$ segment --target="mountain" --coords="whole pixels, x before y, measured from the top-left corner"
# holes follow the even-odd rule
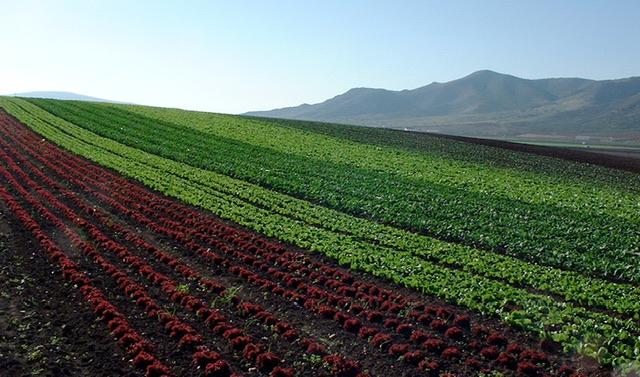
[[[7,96],[19,97],[34,98],[43,98],[65,100],[87,101],[92,102],[124,103],[121,102],[109,100],[88,96],[78,94],[69,92],[53,91],[35,91],[33,92],[28,92],[12,94]]]
[[[447,83],[434,83],[412,90],[393,91],[382,89],[356,88],[321,103],[244,114],[253,116],[307,120],[432,131],[470,136],[510,136],[533,133],[562,134],[576,134],[614,132],[640,132],[640,77],[600,81],[576,78],[555,78],[531,80],[484,70]]]

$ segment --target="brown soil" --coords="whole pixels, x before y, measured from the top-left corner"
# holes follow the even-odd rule
[[[137,376],[123,349],[113,340],[107,328],[101,323],[95,321],[95,315],[77,290],[54,275],[58,268],[44,254],[40,246],[0,201],[0,373],[3,377],[34,376]]]

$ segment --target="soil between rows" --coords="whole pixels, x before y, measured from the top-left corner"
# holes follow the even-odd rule
[[[78,290],[61,279],[58,266],[51,262],[40,246],[0,201],[0,370],[3,377],[32,376],[138,376],[125,352],[115,341],[104,324],[96,321],[93,312]]]

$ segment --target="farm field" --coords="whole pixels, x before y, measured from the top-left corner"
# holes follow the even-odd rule
[[[380,376],[391,372],[405,376],[633,376],[640,367],[640,177],[639,173],[402,132],[306,122],[253,118],[127,105],[0,97],[0,221],[3,280],[0,350],[5,368],[15,374],[98,375],[165,376]],[[83,319],[69,329],[66,323],[74,317]],[[38,293],[37,286],[47,287],[51,294]]]

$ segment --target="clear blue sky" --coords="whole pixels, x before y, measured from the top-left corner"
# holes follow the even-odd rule
[[[0,0],[0,95],[31,91],[66,91],[109,99],[150,105],[229,113],[236,113],[321,102],[354,87],[370,87],[396,90],[416,88],[434,82],[448,82],[483,68],[524,78],[577,77],[593,79],[613,79],[640,75],[640,0],[577,1],[523,0],[430,1],[426,0],[275,0],[235,1],[87,0]]]

